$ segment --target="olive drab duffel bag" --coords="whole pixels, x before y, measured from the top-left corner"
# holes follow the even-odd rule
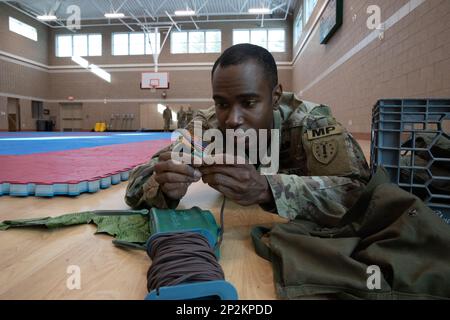
[[[311,221],[297,220],[277,225],[270,230],[260,227],[253,229],[252,238],[257,254],[272,262],[276,290],[279,297],[285,299],[298,299],[306,297],[318,297],[352,299],[435,299],[450,298],[450,227],[442,220],[417,197],[389,183],[389,177],[384,169],[380,169],[374,176],[355,205],[343,218],[339,228],[324,228]],[[373,270],[379,270],[379,280]]]

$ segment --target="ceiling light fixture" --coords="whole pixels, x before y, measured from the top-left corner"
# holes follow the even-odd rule
[[[106,13],[103,15],[107,18],[122,18],[126,16],[122,13]]]
[[[177,16],[192,16],[196,14],[195,11],[191,10],[178,10],[173,13]]]
[[[53,21],[57,20],[57,17],[54,15],[41,15],[37,16],[37,19],[43,21]]]
[[[251,8],[247,11],[251,14],[272,14],[272,10],[268,8]]]

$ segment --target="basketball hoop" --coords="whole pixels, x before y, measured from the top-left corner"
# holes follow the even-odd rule
[[[150,91],[153,93],[157,92],[156,91],[156,89],[159,85],[159,79],[150,79]]]

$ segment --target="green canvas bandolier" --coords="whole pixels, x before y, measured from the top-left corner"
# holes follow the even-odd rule
[[[94,223],[97,227],[96,233],[105,233],[115,237],[113,244],[144,249],[144,245],[150,236],[149,219],[148,210],[143,210],[101,210],[67,214],[56,217],[49,217],[41,218],[3,221],[0,225],[0,230],[6,230],[10,228],[35,227],[45,227],[53,229],[76,225]]]

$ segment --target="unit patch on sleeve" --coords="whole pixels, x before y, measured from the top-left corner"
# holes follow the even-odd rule
[[[337,154],[338,150],[338,144],[336,140],[334,139],[329,139],[331,140],[327,140],[315,142],[312,143],[312,152],[316,160],[323,164],[328,164],[334,159]]]

